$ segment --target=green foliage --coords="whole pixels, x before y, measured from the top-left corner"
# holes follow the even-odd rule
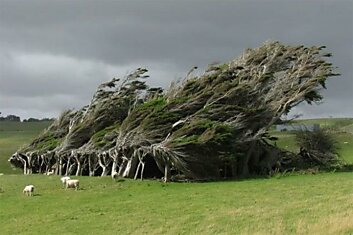
[[[118,132],[119,128],[120,128],[120,124],[118,122],[117,124],[110,126],[107,127],[99,131],[92,135],[91,139],[93,143],[94,143],[96,147],[102,147],[110,143],[112,141],[104,137],[106,137],[110,135],[114,132]]]
[[[151,112],[159,110],[161,110],[167,103],[164,97],[158,97],[158,98],[147,101],[141,104],[136,107],[136,111],[144,112],[143,111]]]
[[[41,152],[49,151],[54,149],[61,143],[62,139],[58,138],[54,138],[56,137],[50,134],[42,138],[38,141],[35,146],[36,150],[40,151]]]
[[[259,143],[268,129],[295,106],[304,101],[313,102],[322,100],[319,90],[329,77],[337,76],[331,63],[326,62],[326,52],[322,52],[322,47],[313,47],[285,45],[278,42],[267,42],[258,48],[245,50],[242,55],[224,64],[212,65],[206,73],[198,77],[190,73],[180,84],[163,93],[160,88],[150,89],[145,82],[147,70],[139,68],[121,80],[115,78],[99,86],[89,105],[76,112],[69,112],[65,120],[74,125],[65,137],[58,151],[59,153],[75,149],[88,149],[92,143],[99,147],[106,146],[110,141],[116,143],[114,151],[123,151],[127,159],[133,159],[135,154],[141,154],[145,151],[153,150],[154,159],[161,170],[173,163],[168,156],[174,156],[180,162],[186,162],[190,168],[177,169],[186,174],[201,168],[202,175],[192,174],[193,178],[207,177],[208,172],[212,172],[212,177],[219,175],[219,156],[231,156],[235,153],[242,158],[238,172],[244,172],[244,174],[260,172],[259,167],[270,171],[278,161],[273,155],[284,156],[272,146],[264,144],[257,144],[258,150],[249,149],[252,143]],[[51,148],[57,145],[57,136],[50,133],[41,142],[40,148]],[[107,135],[110,131],[109,127],[115,123],[121,124],[115,139],[107,140]]]
[[[334,137],[330,132],[326,130],[320,129],[321,130],[311,131],[300,131],[296,132],[296,140],[298,144],[300,147],[305,149],[308,151],[317,151],[321,153],[329,153],[336,154],[338,153],[337,144]]]

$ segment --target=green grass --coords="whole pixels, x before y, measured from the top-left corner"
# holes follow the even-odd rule
[[[353,118],[329,118],[325,119],[318,119],[298,120],[294,122],[304,124],[313,124],[315,123],[320,124],[320,128],[332,128],[336,130],[333,134],[335,139],[337,142],[338,151],[340,155],[347,163],[353,164]],[[277,146],[283,149],[290,150],[288,151],[298,152],[299,148],[295,140],[295,133],[292,131],[278,132],[273,129],[270,130],[270,134],[279,138],[276,142]]]
[[[353,162],[353,134],[347,133],[337,133],[335,134],[334,135],[336,142],[337,140],[338,151],[339,155],[348,163],[352,164]],[[277,146],[283,149],[288,150],[294,152],[299,152],[299,146],[296,144],[295,139],[295,134],[292,132],[279,132],[277,133],[272,133],[274,137],[275,136],[279,138],[276,142]]]
[[[0,124],[0,173],[10,174],[11,173],[18,173],[22,171],[12,169],[7,161],[10,156],[23,145],[28,143],[36,137],[44,129],[49,126],[51,122],[33,122],[23,123],[17,122],[1,121]]]
[[[82,190],[63,190],[58,176],[28,175],[8,175],[22,172],[13,171],[7,162],[8,157],[22,145],[29,142],[50,123],[18,123],[0,122],[0,173],[6,173],[0,176],[0,234],[353,234],[353,173],[325,173],[313,175],[298,175],[278,176],[267,179],[252,179],[248,180],[204,183],[175,183],[165,184],[155,181],[142,181],[122,180],[114,181],[108,177],[79,177]],[[340,147],[340,152],[347,161],[353,162],[353,133],[344,131],[335,134]],[[293,134],[289,132],[276,133],[280,138],[277,142],[278,146],[295,151],[296,147]],[[22,190],[28,183],[36,186],[34,197],[27,197],[22,194]],[[335,122],[330,118],[331,126],[350,129],[351,125],[347,121]]]
[[[83,190],[63,190],[58,176],[31,175],[27,176],[20,175],[14,176],[8,175],[0,176],[0,187],[4,190],[0,194],[0,222],[1,234],[353,234],[353,173],[327,173],[314,175],[293,175],[277,178],[237,181],[202,183],[175,183],[165,184],[155,181],[114,181],[108,177],[79,177]],[[33,184],[36,188],[34,197],[27,197],[22,194],[22,189],[27,184]]]

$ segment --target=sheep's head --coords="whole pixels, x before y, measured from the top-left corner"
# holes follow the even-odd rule
[[[66,176],[61,178],[61,182],[64,184],[66,184],[66,181],[70,179],[70,177]]]

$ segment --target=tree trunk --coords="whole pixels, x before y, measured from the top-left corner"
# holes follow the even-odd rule
[[[61,175],[63,174],[63,157],[62,156],[58,156],[59,160],[59,165],[58,174]]]
[[[73,170],[76,164],[74,163],[72,164],[71,164],[68,170],[67,175],[72,175]]]
[[[111,176],[114,177],[115,175],[119,175],[120,170],[122,169],[122,166],[119,167],[119,172],[117,172],[118,163],[118,159],[116,155],[113,160],[113,163],[111,172]]]
[[[249,160],[251,159],[253,152],[255,149],[256,142],[254,141],[250,143],[249,147],[244,159],[241,162],[240,166],[242,167],[241,171],[241,175],[242,177],[246,177],[249,176]]]
[[[23,163],[24,165],[24,174],[27,175],[28,174],[27,169],[27,163],[24,159]]]
[[[141,160],[138,164],[135,174],[134,179],[135,181],[137,179],[140,168],[141,164]]]
[[[166,162],[165,167],[164,178],[164,182],[169,182],[171,177],[171,173],[170,166],[169,162]]]
[[[77,164],[77,168],[76,171],[75,176],[79,176],[81,169],[81,164],[78,160]]]
[[[71,166],[70,167],[71,163],[70,165],[71,157],[68,157],[66,168],[66,172],[65,173],[66,176],[69,175],[69,171]]]
[[[98,163],[102,169],[101,177],[102,176],[107,176],[108,174],[108,169],[106,160],[103,155],[100,154],[96,157],[98,157]],[[116,164],[115,167],[116,169]],[[113,170],[112,171],[113,173]]]
[[[129,174],[131,168],[132,158],[128,160],[127,159],[127,163],[126,166],[122,175],[122,177],[127,177]]]
[[[119,168],[119,170],[117,174],[120,176],[123,176],[123,174],[126,168],[127,163],[127,159],[125,158],[123,158],[123,162],[121,164]]]
[[[146,163],[142,162],[141,176],[141,178],[139,179],[143,180],[143,176],[145,164]]]
[[[27,156],[28,161],[27,174],[32,174],[32,161],[31,163],[32,159],[32,156]]]
[[[95,172],[94,156],[91,154],[88,156],[89,172],[89,176],[94,176]]]

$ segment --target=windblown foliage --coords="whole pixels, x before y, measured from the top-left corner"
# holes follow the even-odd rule
[[[302,157],[302,164],[310,164],[315,166],[330,167],[334,166],[339,163],[340,159],[338,155],[337,143],[328,129],[322,129],[324,130],[306,131],[300,131],[296,133],[296,141],[300,147],[300,151],[299,153]]]
[[[135,177],[159,177],[164,176],[164,180],[169,180],[173,177],[184,177],[196,179],[247,176],[253,174],[267,174],[275,168],[284,169],[294,156],[267,143],[267,130],[295,106],[302,102],[314,103],[321,100],[320,89],[325,87],[326,78],[339,75],[334,73],[332,65],[325,58],[332,55],[322,52],[324,47],[289,46],[276,42],[269,42],[256,49],[248,49],[239,57],[227,63],[210,66],[204,74],[198,77],[188,75],[188,78],[165,91],[160,88],[149,88],[145,82],[147,70],[139,68],[123,80],[115,79],[99,86],[90,104],[78,111],[68,111],[36,140],[19,152],[30,154],[34,153],[39,156],[54,155],[55,160],[49,168],[55,169],[58,174],[72,174],[76,168],[76,174],[106,175],[108,171],[114,176]],[[35,171],[43,171],[38,166]]]

